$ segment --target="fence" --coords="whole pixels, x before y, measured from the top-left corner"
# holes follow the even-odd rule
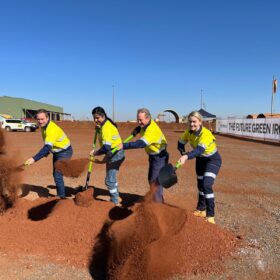
[[[216,119],[216,132],[233,135],[239,136],[243,136],[251,138],[256,138],[264,140],[275,140],[280,142],[280,118],[265,118],[261,119]]]

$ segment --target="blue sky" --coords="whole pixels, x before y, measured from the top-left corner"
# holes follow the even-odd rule
[[[0,0],[0,96],[4,95],[31,99],[63,107],[65,112],[71,113],[76,119],[91,117],[91,109],[96,106],[103,106],[109,115],[112,116],[112,84],[115,89],[115,120],[135,119],[135,113],[138,108],[145,107],[150,109],[154,117],[165,109],[173,109],[183,116],[200,107],[200,90],[203,89],[203,100],[206,110],[219,116],[240,116],[252,113],[270,112],[272,80],[274,74],[280,81],[280,1],[276,0],[211,0],[160,0],[96,0]],[[275,96],[274,111],[280,113],[280,89]]]

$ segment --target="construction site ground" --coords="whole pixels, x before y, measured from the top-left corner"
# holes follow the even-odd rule
[[[104,181],[105,169],[104,164],[94,164],[90,184],[95,190],[95,200],[91,208],[81,207],[74,211],[72,205],[76,187],[85,184],[86,170],[77,178],[64,178],[69,198],[58,202],[55,196],[56,192],[52,175],[52,155],[24,168],[20,175],[23,186],[21,195],[14,207],[0,216],[0,279],[6,280],[25,279],[103,279],[102,274],[95,273],[91,257],[97,236],[101,234],[106,221],[115,220],[114,230],[129,217],[133,208],[150,189],[147,181],[148,157],[143,149],[126,151],[126,159],[121,167],[119,175],[119,189],[124,203],[127,207],[123,212],[113,213],[114,204],[107,202],[108,194]],[[160,275],[157,279],[280,279],[280,150],[279,146],[242,140],[216,135],[218,148],[223,160],[222,167],[214,185],[216,201],[216,225],[210,225],[199,220],[195,226],[204,231],[202,236],[194,241],[205,245],[195,244],[195,251],[189,258],[191,269],[186,269],[186,274],[179,273]],[[178,183],[164,192],[165,203],[184,210],[190,215],[196,206],[197,198],[195,167],[195,160],[191,160],[177,171]],[[32,133],[18,132],[5,133],[7,153],[18,165],[35,154],[43,146],[40,131]],[[92,123],[69,122],[60,124],[71,140],[74,151],[73,159],[87,158],[93,141],[94,129]],[[236,244],[229,254],[221,259],[221,263],[215,262],[201,270],[200,256],[207,255],[211,249],[211,238],[207,234],[215,228],[222,234],[227,231],[233,236]],[[167,139],[171,163],[175,164],[180,155],[177,150],[177,140],[184,130],[184,125],[174,124],[163,124],[162,129]],[[120,133],[123,139],[129,135],[134,126],[133,124],[120,124]],[[52,228],[44,228],[47,220],[53,221]],[[189,217],[189,224],[196,223],[197,218]],[[158,256],[158,258],[167,259],[168,250],[165,255]],[[52,243],[56,246],[53,251]],[[120,279],[126,279],[123,275]]]

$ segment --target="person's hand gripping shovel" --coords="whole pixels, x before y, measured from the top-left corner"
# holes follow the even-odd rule
[[[123,142],[123,143],[127,143],[131,140],[140,132],[141,128],[140,126],[137,126],[131,133]],[[111,155],[115,154],[117,151],[121,149],[122,148],[118,146],[116,147],[111,151]]]

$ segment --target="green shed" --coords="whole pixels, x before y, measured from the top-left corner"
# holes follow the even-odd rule
[[[52,105],[44,103],[26,99],[22,98],[18,98],[6,96],[0,96],[0,114],[5,114],[13,116],[13,118],[30,118],[34,119],[37,111],[39,109],[43,109],[47,110],[50,114],[50,118],[57,121],[62,120],[72,115],[70,114],[64,113],[62,107]]]

